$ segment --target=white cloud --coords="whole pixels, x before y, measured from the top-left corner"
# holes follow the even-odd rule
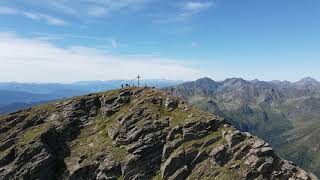
[[[44,14],[34,13],[26,12],[22,12],[21,14],[28,18],[35,20],[44,20],[47,24],[52,25],[66,25],[67,23],[65,21],[55,17]]]
[[[5,7],[0,7],[0,14],[5,15],[20,15],[27,18],[34,20],[45,21],[47,24],[52,25],[66,25],[67,23],[63,20],[56,17],[51,16],[46,14],[38,13],[29,12],[25,11],[21,11],[17,9]]]
[[[205,10],[213,6],[215,4],[212,2],[195,2],[189,1],[191,2],[187,2],[184,4],[184,8],[187,10],[194,11],[198,11]]]
[[[168,59],[156,57],[142,57],[116,56],[104,53],[96,49],[83,47],[73,47],[63,48],[57,47],[45,41],[33,39],[28,39],[19,37],[11,33],[0,33],[0,81],[47,82],[70,82],[82,80],[97,80],[120,79],[133,79],[138,73],[142,75],[146,78],[155,78],[178,79],[188,80],[201,77],[202,73],[188,66],[183,62],[172,59]]]
[[[66,14],[72,15],[75,16],[79,16],[79,14],[77,10],[73,8],[75,7],[73,6],[71,6],[71,7],[66,4],[68,2],[66,1],[53,0],[45,1],[46,0],[42,1],[49,4],[48,5],[55,9],[57,9]],[[39,3],[38,1],[37,3]],[[77,1],[76,3],[78,3]]]
[[[109,41],[113,39],[109,38],[100,37],[88,36],[81,35],[65,34],[59,34],[53,33],[55,34],[46,33],[36,32],[32,32],[31,35],[36,36],[34,37],[40,38],[44,37],[45,40],[45,38],[56,39],[79,39],[86,40],[103,41]]]
[[[129,46],[127,44],[118,42],[116,39],[112,38],[103,38],[91,36],[76,35],[68,34],[53,34],[47,33],[33,32],[29,34],[36,40],[48,41],[65,40],[69,39],[80,40],[86,40],[98,42],[96,43],[98,44],[92,47],[109,53],[110,53],[110,50],[115,49],[121,47],[125,47]],[[1,29],[0,31],[1,33]]]
[[[38,20],[41,18],[39,16],[33,13],[27,12],[22,12],[22,16],[23,14],[24,16],[34,20]]]
[[[112,10],[118,10],[123,8],[127,8],[134,9],[139,8],[155,0],[116,0],[118,1],[112,0],[85,0],[89,3],[95,4],[98,5],[103,6],[107,9]]]
[[[44,19],[48,24],[53,25],[65,25],[67,24],[64,20],[51,16],[43,14],[39,14],[37,15],[41,18],[39,19]]]
[[[190,1],[183,4],[182,5],[182,9],[178,15],[177,14],[178,18],[182,19],[186,19],[195,15],[201,12],[210,8],[214,5],[214,3],[210,1],[204,2],[198,2]]]
[[[92,6],[88,8],[88,14],[89,16],[93,16],[97,17],[104,16],[107,12],[107,10],[103,7],[96,6]]]
[[[186,21],[204,11],[207,10],[215,5],[213,1],[198,2],[194,1],[187,1],[183,3],[178,3],[173,12],[169,12],[156,14],[154,15],[155,19],[153,21],[157,23],[170,23],[181,22]]]
[[[86,16],[97,17],[101,17],[106,15],[110,15],[111,13],[115,13],[119,11],[124,9],[127,10],[136,10],[142,8],[146,5],[156,0],[80,0],[82,1],[76,0],[53,0],[55,1],[49,0],[43,0],[43,1],[35,3],[33,2],[34,5],[41,6],[46,6],[55,11],[76,17],[80,19],[86,15]]]

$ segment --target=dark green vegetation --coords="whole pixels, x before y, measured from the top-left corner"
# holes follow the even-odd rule
[[[280,159],[273,151],[269,144],[247,133],[243,133],[230,126],[224,118],[200,111],[183,102],[177,98],[155,89],[147,88],[126,88],[59,101],[35,107],[6,115],[0,117],[0,179],[75,179],[173,179],[177,180],[186,179],[287,179],[291,178],[305,180],[317,178],[287,161]]]
[[[191,104],[205,111],[223,116],[231,122],[231,124],[243,131],[247,131],[252,133],[271,143],[281,157],[288,159],[296,163],[300,166],[320,176],[320,83],[314,79],[306,78],[295,83],[275,81],[267,82],[255,80],[253,81],[248,81],[238,78],[226,79],[225,81],[217,82],[207,78],[203,78],[196,81],[183,84],[173,88],[168,88],[167,90],[189,102]]]

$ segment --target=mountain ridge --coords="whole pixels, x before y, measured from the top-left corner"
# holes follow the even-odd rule
[[[29,179],[150,179],[201,179],[205,178],[226,179],[304,179],[318,179],[313,175],[306,172],[288,161],[280,159],[273,151],[269,144],[247,133],[240,132],[229,124],[224,118],[203,112],[190,106],[185,102],[162,91],[150,88],[127,88],[88,95],[50,103],[23,110],[0,117],[0,176],[4,179],[20,178]]]
[[[5,82],[7,83],[0,82],[0,114],[9,112],[13,112],[22,108],[23,107],[30,107],[35,104],[40,104],[40,102],[45,102],[76,96],[118,88],[127,84],[132,85],[138,82],[135,80],[112,80],[108,81],[82,81],[68,84],[56,83],[25,83]],[[145,86],[146,85],[150,87],[157,87],[159,88],[169,86],[176,85],[184,81],[167,80],[163,79],[145,79],[141,81],[141,85]]]
[[[278,81],[247,81],[240,78],[231,78],[219,82],[207,80],[207,82],[215,82],[210,85],[200,87],[195,85],[197,81],[185,83],[174,87],[168,88],[166,90],[176,96],[180,97],[191,104],[207,112],[216,113],[226,118],[236,127],[243,131],[248,131],[264,139],[272,144],[282,157],[287,158],[295,162],[318,175],[320,174],[320,154],[317,147],[320,143],[316,143],[320,138],[313,133],[320,129],[318,125],[320,121],[320,84],[314,83],[317,80],[306,78],[298,82]],[[209,88],[214,85],[218,85],[213,88]],[[301,86],[302,82],[306,82]],[[305,138],[305,141],[300,140]],[[287,142],[292,142],[291,145]]]

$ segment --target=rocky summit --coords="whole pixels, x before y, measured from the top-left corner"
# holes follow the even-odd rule
[[[279,158],[274,152],[268,143],[247,133],[239,131],[233,127],[223,118],[197,110],[179,99],[159,90],[148,88],[128,88],[78,97],[38,106],[6,115],[0,117],[0,179],[144,179],[228,179],[299,179],[303,180],[318,179],[314,175],[306,172],[288,161]]]

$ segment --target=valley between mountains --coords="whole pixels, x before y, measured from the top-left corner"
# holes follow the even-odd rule
[[[267,141],[274,147],[277,154],[281,157],[292,161],[307,170],[319,176],[320,176],[320,82],[311,78],[305,78],[297,82],[281,81],[261,81],[257,80],[249,81],[239,78],[230,78],[223,81],[215,81],[209,78],[203,78],[193,82],[188,82],[178,86],[165,89],[174,95],[207,112],[219,115],[226,118],[231,124],[242,131],[247,131]]]
[[[225,118],[198,110],[180,99],[160,90],[149,88],[127,88],[86,95],[36,106],[31,108],[0,116],[0,179],[129,179],[177,179],[227,179],[298,179],[305,180],[318,178],[314,175],[303,170],[290,161],[280,159],[268,143],[246,132],[242,132],[231,126]],[[290,134],[290,127],[287,132]]]

